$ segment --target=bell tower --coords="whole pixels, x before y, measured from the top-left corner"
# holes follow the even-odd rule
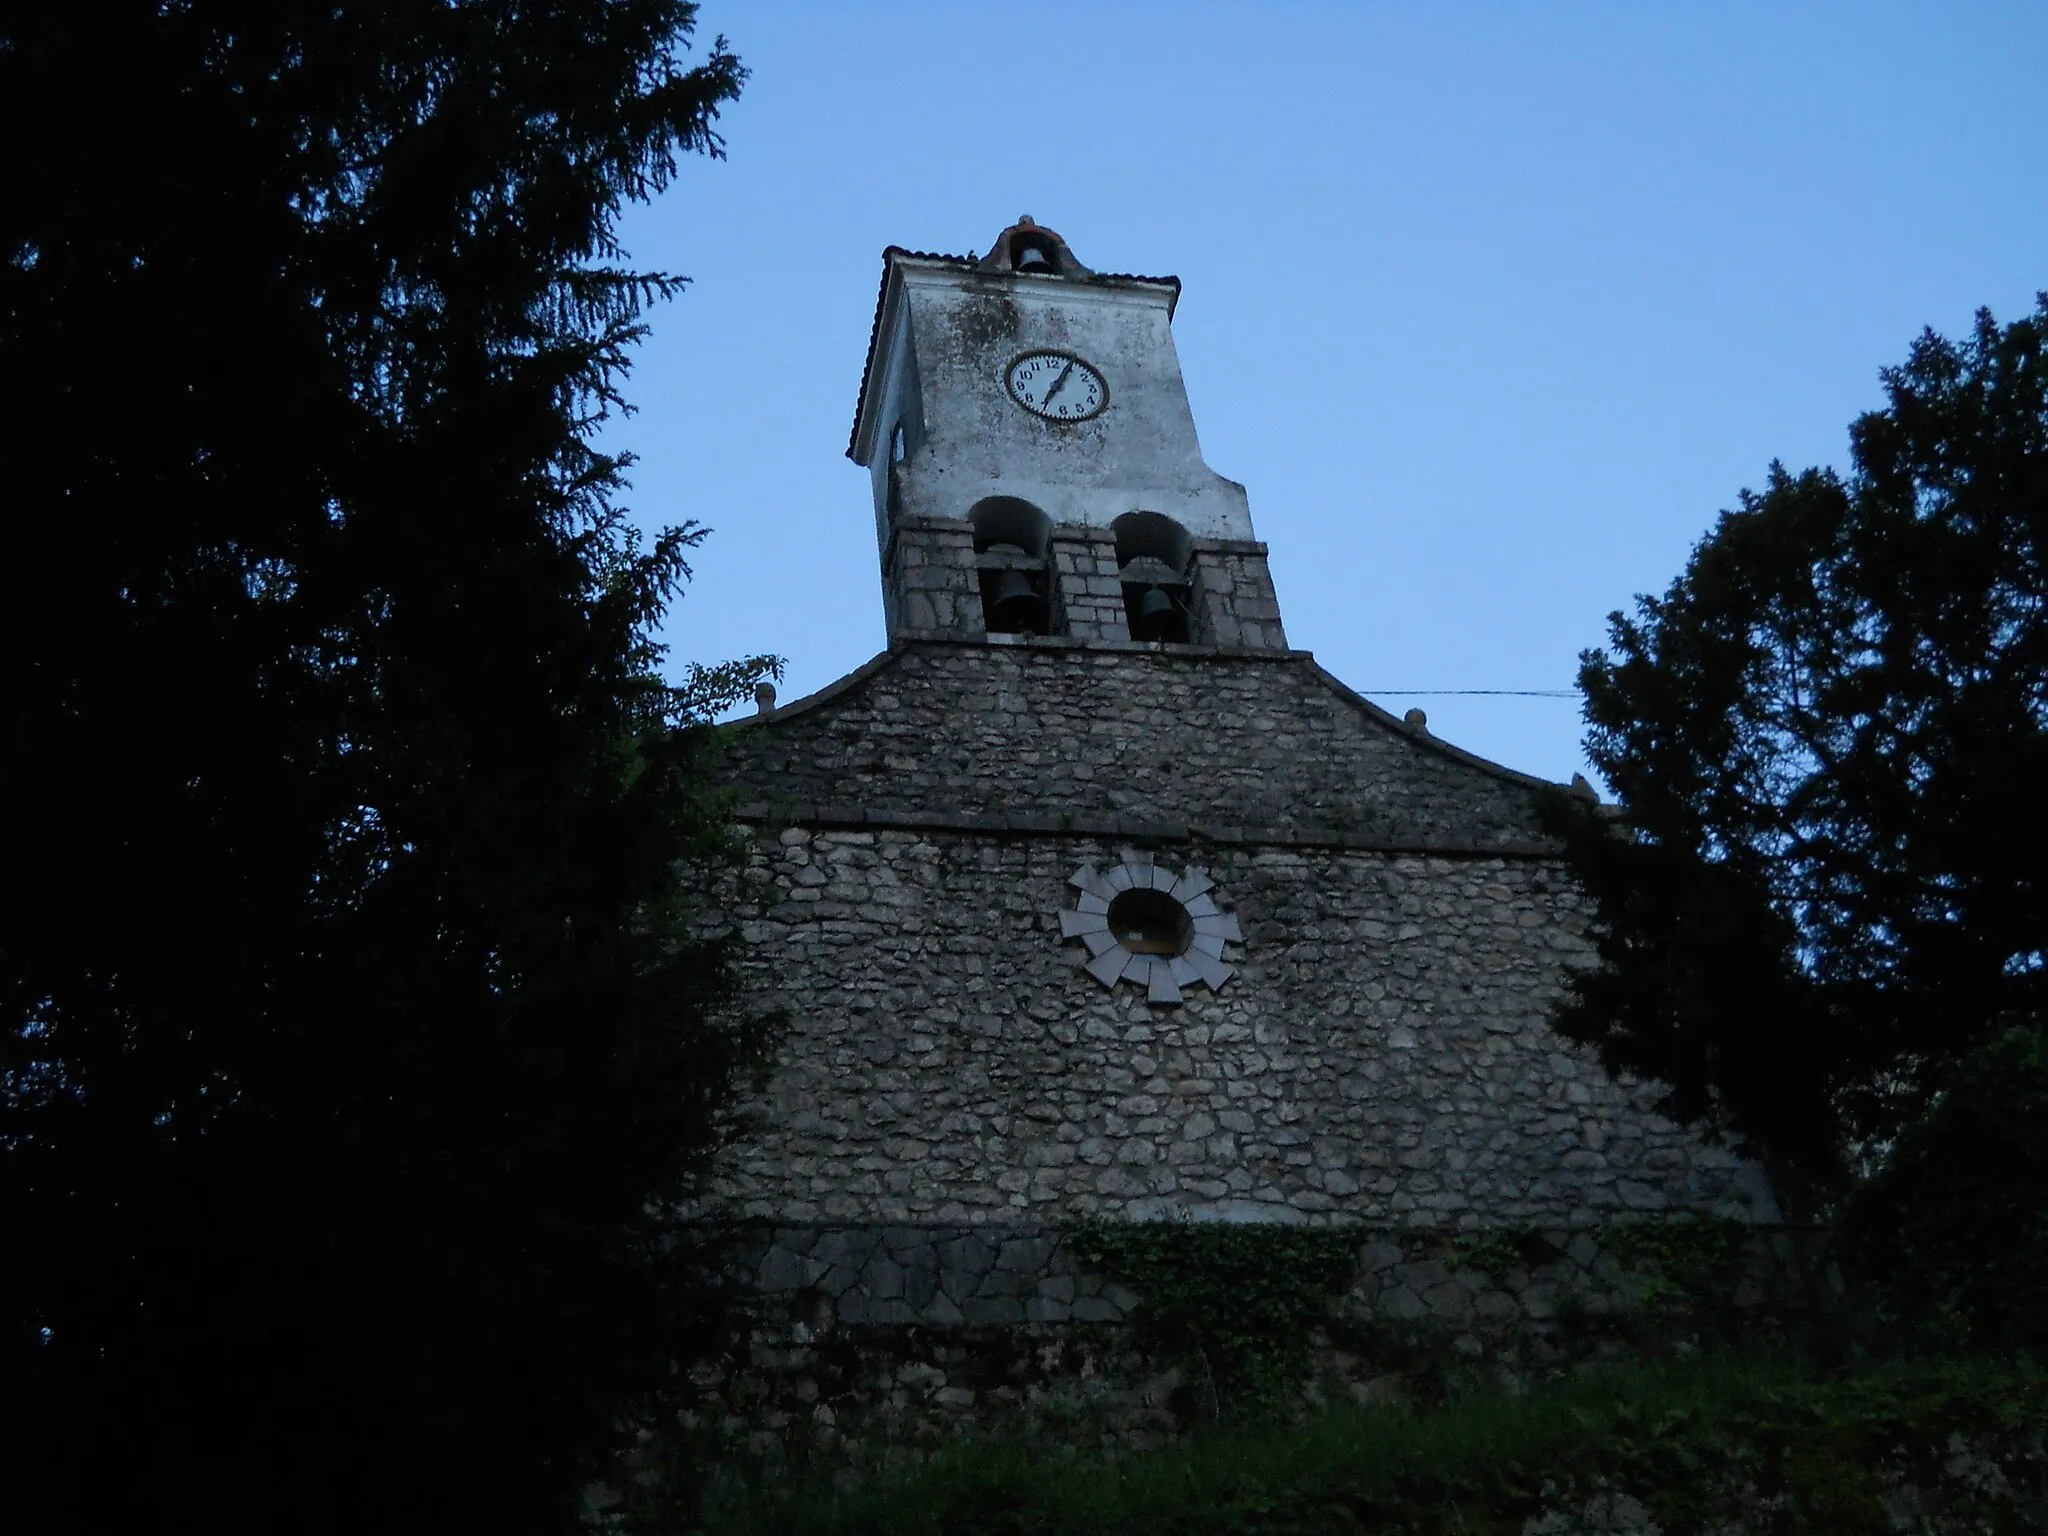
[[[1020,643],[1050,635],[1085,644],[1148,643],[1286,650],[1264,546],[1255,541],[1244,488],[1203,463],[1170,325],[1181,287],[1177,278],[1095,273],[1079,263],[1061,236],[1025,217],[1003,232],[982,259],[888,249],[849,456],[871,472],[889,637]]]

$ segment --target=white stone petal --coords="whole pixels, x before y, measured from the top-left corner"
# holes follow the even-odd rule
[[[1177,1006],[1182,1003],[1182,994],[1173,977],[1171,967],[1164,958],[1154,956],[1152,960],[1148,985],[1147,1002],[1158,1005]]]
[[[1114,987],[1131,957],[1119,946],[1114,946],[1086,962],[1084,969],[1106,987]]]
[[[1106,902],[1117,893],[1091,864],[1084,864],[1070,878],[1069,883],[1086,893]]]

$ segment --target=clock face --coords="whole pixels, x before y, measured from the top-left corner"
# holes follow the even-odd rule
[[[1072,422],[1088,419],[1100,414],[1107,404],[1107,387],[1101,375],[1090,363],[1070,354],[1052,351],[1037,351],[1022,355],[1009,365],[1006,381],[1010,396],[1025,409],[1048,420]]]

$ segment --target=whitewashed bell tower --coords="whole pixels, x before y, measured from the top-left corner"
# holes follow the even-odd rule
[[[1203,463],[1170,325],[1180,290],[1179,279],[1097,274],[1079,263],[1060,236],[1023,217],[980,260],[889,249],[849,456],[871,471],[889,637],[979,639],[1015,644],[1037,635],[1084,643],[1152,643],[1286,649],[1263,546],[1255,541],[1244,488]]]

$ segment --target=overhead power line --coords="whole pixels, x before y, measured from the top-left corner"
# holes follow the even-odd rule
[[[1580,696],[1577,690],[1520,690],[1498,689],[1434,689],[1428,690],[1369,688],[1360,691],[1369,694],[1375,693],[1402,696],[1502,696],[1556,698],[1576,698]]]

